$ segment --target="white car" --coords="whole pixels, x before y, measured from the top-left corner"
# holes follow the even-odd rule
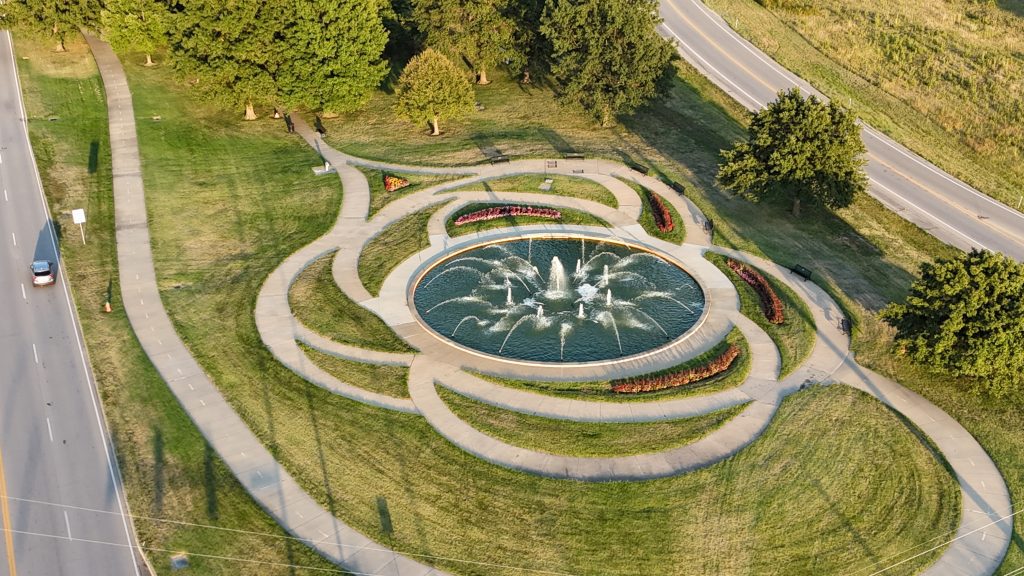
[[[43,260],[38,260],[31,263],[31,268],[33,276],[33,286],[41,286],[52,285],[57,281],[54,272],[53,263]]]

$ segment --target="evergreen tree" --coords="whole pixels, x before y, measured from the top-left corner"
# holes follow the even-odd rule
[[[863,170],[865,149],[853,116],[832,103],[825,104],[813,96],[805,99],[796,88],[780,93],[777,99],[754,115],[748,128],[748,139],[723,152],[718,177],[721,184],[750,198],[781,196],[792,200],[793,214],[798,217],[802,200],[806,200],[834,208],[849,206],[856,194],[866,190],[867,180]]]
[[[67,34],[75,34],[80,27],[94,28],[98,23],[102,6],[99,0],[10,0],[4,11],[20,24],[44,30],[58,42],[58,50],[64,51]]]
[[[245,106],[245,119],[256,119],[255,104],[275,102],[278,96],[274,77],[280,62],[280,52],[275,44],[275,34],[280,23],[278,17],[284,6],[277,2],[250,2],[246,0],[179,0],[171,20],[170,46],[175,56],[175,64],[185,73],[191,77],[199,90],[213,101],[226,106]]]
[[[542,20],[541,32],[551,45],[551,72],[560,88],[562,101],[592,112],[604,127],[611,125],[614,115],[631,113],[657,95],[671,68],[669,64],[675,54],[671,44],[658,35],[655,28],[660,22],[657,0],[548,0]]]
[[[901,304],[890,304],[882,313],[882,317],[897,330],[896,341],[913,360],[956,376],[975,377],[981,386],[998,396],[1024,391],[1024,266],[1001,254],[975,250],[950,260],[941,260],[921,266],[919,279],[915,281],[905,302]]]
[[[396,109],[400,115],[414,121],[428,121],[432,128],[432,135],[440,135],[439,121],[441,117],[452,118],[463,116],[472,111],[474,102],[473,88],[461,70],[442,54],[429,48],[410,61],[399,78]]]
[[[101,22],[105,37],[114,49],[123,53],[131,51],[143,52],[146,57],[146,66],[153,66],[152,53],[166,43],[168,7],[164,4],[155,0],[106,0],[105,6],[101,14]]]
[[[522,68],[523,56],[516,48],[513,36],[515,25],[509,15],[509,0],[413,0],[413,15],[421,31],[425,36],[426,45],[441,51],[453,58],[464,58],[475,69],[478,84],[489,84],[488,72],[502,61],[514,69]]]
[[[292,0],[293,9],[282,12],[278,53],[280,57],[275,80],[282,99],[289,107],[302,106],[315,110],[337,113],[354,110],[365,104],[372,92],[388,73],[388,64],[381,59],[388,37],[376,3],[363,0]]]

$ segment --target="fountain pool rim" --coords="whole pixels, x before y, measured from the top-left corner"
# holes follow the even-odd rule
[[[713,308],[709,288],[700,275],[695,273],[676,257],[643,244],[605,236],[582,233],[555,234],[551,233],[536,233],[470,241],[451,250],[444,250],[425,260],[411,277],[406,289],[407,305],[417,325],[436,340],[460,351],[481,359],[512,365],[563,369],[600,367],[632,362],[660,354],[686,340],[696,333],[703,327]],[[423,319],[415,304],[415,292],[423,278],[435,268],[464,253],[494,245],[526,240],[580,240],[618,245],[656,256],[687,274],[699,286],[704,298],[704,308],[695,323],[680,335],[666,342],[637,353],[619,357],[585,362],[527,360],[488,353],[457,342],[438,332]]]

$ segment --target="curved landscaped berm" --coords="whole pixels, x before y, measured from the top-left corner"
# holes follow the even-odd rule
[[[849,337],[840,330],[842,314],[835,302],[814,283],[801,281],[778,265],[747,254],[711,246],[698,209],[663,183],[607,160],[525,160],[494,166],[448,169],[395,165],[361,160],[333,150],[302,123],[298,131],[339,173],[346,195],[335,229],[291,256],[267,278],[256,303],[256,322],[263,341],[278,360],[307,380],[346,397],[378,407],[419,414],[452,444],[489,462],[527,473],[583,481],[636,481],[683,473],[718,462],[740,451],[763,432],[785,395],[811,384],[843,383],[866,391],[900,412],[930,437],[950,465],[961,485],[961,525],[953,542],[925,574],[992,574],[1007,549],[1011,529],[1009,496],[999,472],[976,441],[954,420],[922,397],[862,367],[849,356]],[[505,410],[557,419],[591,422],[646,422],[685,418],[740,404],[747,407],[717,430],[690,444],[664,451],[617,457],[591,458],[556,455],[514,446],[479,431],[456,416],[438,394],[437,385]],[[609,380],[664,370],[706,352],[722,341],[735,326],[743,334],[751,354],[750,374],[740,386],[709,394],[648,402],[607,403],[556,397],[501,385],[477,373],[523,380]],[[816,341],[809,357],[787,377],[779,381],[780,357],[769,335],[741,313],[733,283],[701,255],[710,250],[754,265],[789,287],[808,304],[816,326]],[[330,341],[302,325],[289,310],[288,290],[305,267],[332,252],[334,281],[349,298],[376,314],[416,351],[415,355],[370,351]],[[601,245],[623,245],[686,271],[695,281],[702,299],[679,304],[697,308],[693,322],[680,335],[668,333],[635,303],[616,301],[610,277],[632,273],[587,260]],[[532,333],[555,330],[564,340],[585,327],[619,337],[615,317],[642,330],[662,330],[666,339],[629,354],[581,361],[507,357],[503,350],[521,323]],[[542,224],[490,230],[455,238],[447,235],[446,224],[460,208],[477,203],[523,202],[588,212],[608,223],[607,227]],[[430,246],[395,265],[375,297],[361,284],[357,268],[362,247],[399,218],[426,208],[438,208],[428,222]],[[467,185],[494,177],[540,172],[589,178],[613,192],[619,208],[578,199],[550,195],[467,191]],[[361,362],[409,366],[409,398],[397,398],[346,384],[313,364],[300,349],[299,342],[322,352]],[[363,174],[353,166],[409,173],[449,174],[463,177],[397,199],[369,218],[369,186]],[[643,201],[623,180],[633,181],[664,196],[682,216],[688,242],[677,246],[650,236],[638,222]],[[497,339],[490,349],[455,341],[422,317],[441,305],[466,305],[453,332],[467,321],[473,329]],[[452,290],[451,303],[435,294],[430,307],[417,309],[418,288],[445,271],[434,268],[461,256],[483,266],[458,261],[468,279],[445,282]],[[555,238],[581,243],[578,254],[534,261],[532,246],[524,253],[521,244]],[[480,257],[479,248],[519,241],[518,249],[495,248],[489,258]],[[566,302],[553,309],[558,297]]]

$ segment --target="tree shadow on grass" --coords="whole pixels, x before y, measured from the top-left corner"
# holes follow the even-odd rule
[[[876,310],[905,291],[913,278],[908,272],[887,260],[882,249],[864,237],[847,222],[830,210],[820,207],[806,206],[801,217],[795,218],[789,213],[789,201],[769,200],[753,203],[725,192],[716,185],[716,177],[720,150],[731,147],[734,141],[745,137],[745,128],[717,103],[708,100],[677,78],[665,99],[651,104],[623,122],[624,126],[650,147],[689,170],[689,179],[701,192],[696,201],[716,223],[716,243],[750,250],[750,243],[770,259],[787,266],[800,263],[828,281],[836,284],[851,298],[866,309]],[[641,151],[635,145],[623,152],[653,168],[652,175],[668,176]]]

